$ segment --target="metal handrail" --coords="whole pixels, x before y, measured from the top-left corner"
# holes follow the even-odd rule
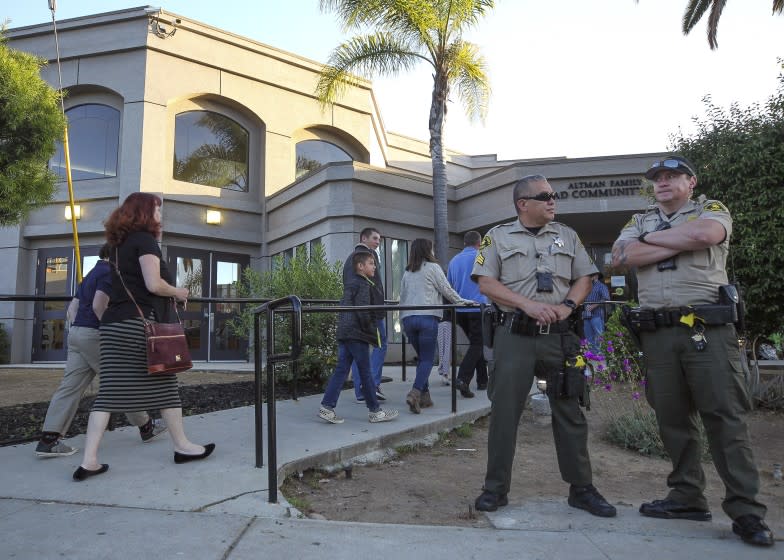
[[[301,351],[301,318],[302,308],[301,301],[297,296],[291,295],[267,302],[253,309],[254,323],[255,402],[255,415],[256,467],[263,467],[262,389],[261,376],[260,328],[261,314],[266,312],[267,318],[266,332],[267,350],[266,354],[267,372],[268,459],[268,490],[270,503],[277,503],[277,452],[276,429],[276,393],[274,363],[292,360],[296,368],[296,361]],[[274,321],[275,311],[287,305],[294,318],[291,323],[291,336],[292,342],[290,352],[274,354]]]
[[[266,348],[267,378],[268,470],[268,502],[277,503],[277,461],[275,376],[274,363],[292,361],[292,375],[295,386],[298,375],[296,358],[301,354],[302,336],[302,313],[336,313],[350,311],[370,311],[448,309],[465,308],[474,306],[450,304],[446,305],[428,305],[410,306],[388,305],[344,306],[338,305],[322,307],[312,306],[303,309],[301,300],[295,294],[267,302],[253,309],[254,323],[255,408],[255,442],[256,468],[263,467],[263,450],[261,361],[260,326],[262,312],[267,314]],[[274,316],[276,312],[293,314],[291,325],[291,350],[286,353],[273,353],[275,346]],[[453,313],[452,324],[452,412],[456,413],[456,391],[454,382],[456,378],[456,356],[455,341],[456,335],[455,316]]]

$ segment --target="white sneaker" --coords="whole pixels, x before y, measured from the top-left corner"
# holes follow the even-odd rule
[[[338,417],[334,410],[321,406],[318,415],[322,419],[333,424],[340,424],[344,422],[343,418]]]
[[[368,416],[371,423],[377,423],[391,421],[399,416],[398,410],[392,409],[380,409],[375,412],[369,412]]]

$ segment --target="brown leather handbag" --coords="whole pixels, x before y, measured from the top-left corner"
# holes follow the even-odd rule
[[[144,319],[147,348],[148,374],[153,375],[177,373],[191,369],[193,366],[183,327],[177,314],[178,322],[174,323],[159,323]]]
[[[147,351],[147,364],[148,374],[154,375],[172,374],[190,370],[193,366],[183,327],[179,316],[174,298],[170,298],[178,321],[174,323],[160,323],[147,319],[128,288],[125,284],[118,268],[115,264],[114,268],[129,297],[136,307],[144,323]]]

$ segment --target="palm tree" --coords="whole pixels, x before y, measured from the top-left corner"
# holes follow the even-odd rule
[[[686,10],[683,17],[682,28],[684,34],[688,34],[696,25],[705,13],[710,7],[710,13],[708,18],[707,29],[708,40],[711,50],[718,48],[717,37],[717,31],[718,23],[727,0],[689,0]],[[773,0],[772,14],[784,12],[784,0]]]
[[[369,29],[369,33],[353,37],[335,48],[321,74],[316,91],[322,105],[333,103],[349,85],[358,84],[357,74],[367,78],[376,75],[393,76],[422,62],[429,64],[433,72],[433,88],[429,119],[430,149],[433,173],[434,227],[436,255],[443,266],[448,256],[447,181],[443,150],[443,127],[450,91],[456,89],[469,118],[485,117],[490,91],[484,60],[475,44],[462,40],[463,33],[494,7],[494,0],[319,0],[322,11],[335,11],[345,30]]]

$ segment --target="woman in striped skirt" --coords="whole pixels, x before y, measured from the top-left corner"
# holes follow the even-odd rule
[[[207,458],[216,447],[211,443],[203,446],[191,442],[184,433],[181,403],[175,374],[151,376],[147,371],[146,341],[141,313],[148,319],[169,323],[173,308],[172,298],[183,303],[189,294],[188,289],[174,286],[158,245],[161,232],[161,199],[154,194],[138,192],[128,196],[121,206],[112,213],[105,224],[107,240],[113,249],[110,259],[117,267],[113,272],[112,291],[109,306],[102,317],[100,329],[100,388],[89,417],[83,461],[72,477],[78,481],[106,472],[109,466],[98,462],[97,452],[111,413],[159,409],[173,440],[175,464]]]

